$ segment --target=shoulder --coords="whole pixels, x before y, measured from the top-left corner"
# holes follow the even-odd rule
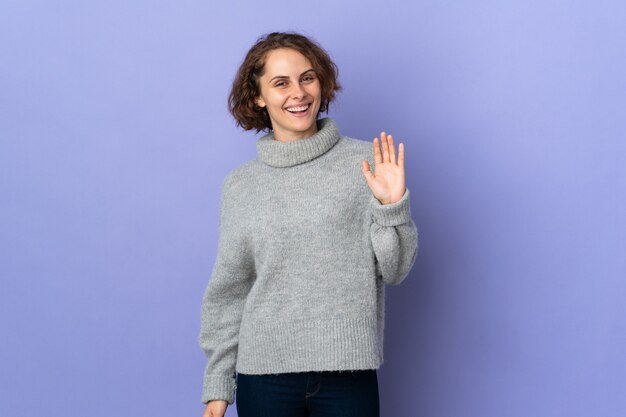
[[[235,199],[239,196],[246,194],[246,190],[249,185],[249,180],[253,172],[254,161],[252,160],[235,167],[228,171],[222,180],[221,189],[222,198],[229,200]]]
[[[225,175],[223,182],[223,186],[241,186],[245,179],[249,177],[252,172],[255,160],[251,160],[233,168]]]
[[[371,150],[372,146],[372,143],[361,139],[354,138],[347,136],[341,136],[345,147],[358,151],[362,151]]]
[[[367,159],[372,165],[374,161],[373,144],[374,143],[363,140],[346,136],[342,136],[342,140],[340,142],[344,151],[349,153],[356,157],[360,158],[360,160]]]
[[[250,161],[230,169],[223,178],[220,191],[220,208],[221,222],[228,224],[232,227],[234,227],[230,219],[240,226],[242,224],[241,219],[247,216],[252,204],[250,189],[251,189],[249,175],[247,172],[251,163]]]

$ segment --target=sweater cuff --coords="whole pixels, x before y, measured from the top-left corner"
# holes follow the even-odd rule
[[[234,402],[234,393],[236,385],[234,377],[227,377],[216,375],[204,376],[204,383],[202,397],[202,402],[206,404],[211,400],[226,400],[231,406]]]
[[[382,226],[396,226],[401,224],[408,223],[411,219],[410,209],[409,188],[405,187],[405,192],[401,199],[395,203],[387,204],[381,204],[374,195],[370,195],[370,205],[373,221]]]

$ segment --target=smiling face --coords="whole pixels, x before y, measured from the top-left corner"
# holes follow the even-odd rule
[[[321,87],[320,82],[309,60],[299,52],[290,48],[279,48],[268,52],[265,61],[263,76],[259,80],[259,87],[260,93],[255,101],[258,106],[267,108],[276,140],[289,141],[310,137],[318,131],[316,122],[321,102]]]

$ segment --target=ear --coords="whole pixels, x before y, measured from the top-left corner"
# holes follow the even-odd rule
[[[255,103],[258,107],[262,108],[266,107],[266,103],[265,102],[261,97],[262,96],[257,96],[255,99]]]

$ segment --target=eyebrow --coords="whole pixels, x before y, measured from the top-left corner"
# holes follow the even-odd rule
[[[290,78],[288,76],[280,75],[278,76],[276,76],[269,80],[268,83],[270,83],[275,79],[279,78],[280,79],[286,79]],[[312,68],[303,72],[303,73],[299,75],[302,76],[307,73],[315,70]]]

